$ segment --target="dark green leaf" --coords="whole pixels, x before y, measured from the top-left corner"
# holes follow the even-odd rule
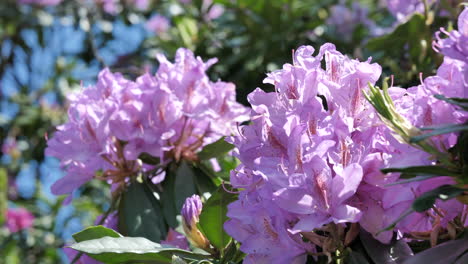
[[[417,176],[409,179],[403,180],[388,184],[384,185],[386,187],[398,185],[407,183],[411,182],[422,181],[432,178],[436,177],[440,177],[438,175],[436,176]]]
[[[182,161],[176,171],[175,176],[175,191],[174,189],[175,208],[178,213],[181,209],[186,199],[196,193],[195,176],[193,171],[193,167],[186,162]]]
[[[435,98],[445,101],[451,104],[456,105],[467,111],[468,111],[468,98],[448,98],[442,95],[438,94],[434,95]]]
[[[148,153],[144,152],[143,153],[139,155],[138,159],[140,159],[143,163],[153,165],[159,165],[160,163],[160,158],[156,157],[153,156]]]
[[[460,174],[457,172],[455,172],[444,167],[440,166],[412,166],[414,167],[394,168],[388,168],[380,170],[384,173],[390,173],[394,172],[401,173],[403,174],[401,178],[410,178],[418,175],[427,176],[457,176]]]
[[[401,264],[419,264],[423,263],[432,264],[441,264],[454,263],[456,259],[462,256],[468,249],[468,239],[466,236],[461,239],[450,241],[445,242],[435,247],[425,250],[406,260]]]
[[[464,264],[468,263],[468,250],[465,254],[457,258],[456,262],[453,264]]]
[[[236,254],[239,252],[239,248],[238,250],[235,240],[231,240],[231,241],[224,251],[224,255],[222,257],[220,261],[220,264],[223,264],[228,263],[231,261],[235,261]]]
[[[209,257],[208,255],[203,255],[187,251],[174,248],[166,248],[145,238],[139,237],[120,237],[116,238],[106,237],[97,239],[89,240],[74,244],[70,247],[84,253],[97,260],[106,263],[136,263],[140,262],[159,263],[172,263],[172,256],[175,255],[191,259],[205,259]]]
[[[122,196],[119,209],[119,231],[128,236],[140,237],[144,237],[154,241],[159,241],[166,238],[167,228],[163,215],[159,202],[151,191],[144,183],[133,182]]]
[[[348,256],[347,262],[345,263],[354,264],[369,264],[369,263],[366,258],[362,253],[355,251],[351,251]]]
[[[198,154],[198,156],[201,160],[205,160],[221,156],[225,154],[234,148],[235,147],[231,144],[225,141],[224,137],[217,141],[204,147]]]
[[[214,247],[215,247],[222,252],[231,240],[231,238],[224,230],[223,226],[227,218],[227,205],[232,202],[236,199],[237,195],[229,193],[224,190],[222,186],[220,186],[217,191],[213,193],[211,197],[207,200],[203,207],[202,211],[200,215],[200,220],[199,224],[203,232]]]
[[[411,137],[410,140],[411,143],[415,143],[426,139],[433,136],[463,131],[468,130],[468,125],[464,124],[459,124],[455,125],[450,125],[441,127],[434,129],[430,132],[417,136]]]
[[[197,191],[200,195],[207,192],[212,193],[217,189],[217,185],[212,180],[211,176],[205,174],[203,170],[202,170],[198,167],[194,167],[194,172],[196,176],[195,181],[197,189]]]
[[[425,193],[418,197],[413,201],[412,208],[417,212],[423,212],[431,208],[435,204],[436,199],[447,200],[454,198],[459,195],[463,194],[465,190],[451,185],[443,185],[439,187]]]
[[[424,16],[420,14],[414,14],[408,21],[398,26],[392,33],[376,38],[370,40],[367,45],[367,48],[372,51],[384,51],[386,56],[401,56],[401,51],[409,49],[412,61],[416,62],[421,60],[423,54],[426,54],[427,50],[421,40],[429,37]],[[411,35],[411,39],[407,37]]]
[[[395,264],[401,262],[402,259],[409,257],[413,255],[412,251],[408,244],[402,240],[392,240],[390,244],[384,244],[377,240],[369,233],[362,229],[361,230],[359,236],[362,243],[368,255],[374,263],[378,263]]]
[[[159,194],[161,197],[161,204],[164,217],[166,221],[170,227],[174,228],[178,225],[176,217],[179,213],[176,209],[175,200],[174,198],[176,190],[175,187],[175,183],[176,175],[172,173],[171,174],[168,169],[166,172],[166,177],[161,184],[163,190]]]
[[[121,237],[121,235],[115,231],[111,229],[107,228],[103,226],[91,226],[81,231],[74,234],[73,233],[73,238],[74,238],[76,242],[83,242],[81,241],[96,239],[108,236],[111,237]]]

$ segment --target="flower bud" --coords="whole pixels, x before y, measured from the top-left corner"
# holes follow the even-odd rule
[[[197,195],[192,195],[191,197],[187,198],[183,206],[181,211],[183,227],[185,233],[190,243],[196,247],[203,249],[209,249],[210,244],[206,237],[201,233],[196,224],[199,222],[199,216],[202,210],[202,203],[200,197]]]

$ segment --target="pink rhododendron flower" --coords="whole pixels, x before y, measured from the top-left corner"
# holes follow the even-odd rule
[[[176,247],[185,250],[189,250],[189,246],[186,237],[182,234],[170,228],[168,233],[166,239],[161,241],[160,244],[165,246]]]
[[[159,35],[164,33],[167,32],[170,27],[170,23],[168,19],[166,17],[159,15],[153,15],[146,23],[146,28],[150,31]]]
[[[230,139],[238,149],[237,156],[243,164],[230,176],[233,187],[242,188],[238,201],[230,204],[228,215],[231,219],[225,225],[227,232],[242,243],[242,250],[249,254],[248,258],[274,263],[304,262],[305,253],[315,250],[312,245],[302,242],[301,232],[309,232],[326,224],[333,223],[339,224],[359,221],[363,212],[354,200],[357,190],[364,178],[364,162],[369,155],[382,154],[384,150],[372,147],[374,139],[366,133],[378,133],[374,126],[379,122],[374,111],[361,94],[368,82],[375,83],[379,77],[381,70],[379,65],[349,59],[337,51],[332,44],[324,44],[316,56],[312,56],[314,49],[309,46],[300,47],[293,56],[293,64],[285,64],[282,69],[269,74],[265,82],[275,85],[276,93],[266,93],[258,89],[248,96],[253,109],[252,118],[253,124],[242,128],[242,135]],[[325,60],[326,68],[322,70],[322,60]],[[379,167],[373,167],[374,173],[378,173]],[[281,257],[274,254],[278,251],[283,252]],[[290,241],[280,245],[278,241]]]
[[[107,228],[113,229],[114,230],[118,230],[118,217],[117,212],[113,212],[109,214],[104,221],[104,222],[101,223],[101,221],[104,216],[105,215],[101,215],[97,217],[94,223],[96,225],[101,225]]]
[[[383,243],[391,242],[394,230],[409,237],[418,232],[430,232],[447,227],[448,223],[467,210],[459,201],[437,202],[435,208],[440,215],[431,212],[411,214],[393,230],[379,233],[408,210],[416,197],[443,184],[452,184],[451,179],[442,177],[415,183],[385,187],[400,179],[398,174],[383,175],[379,169],[390,167],[401,167],[434,164],[429,154],[399,141],[387,127],[381,122],[373,108],[362,95],[362,91],[378,80],[381,70],[380,65],[350,59],[338,52],[332,44],[324,44],[316,56],[312,56],[314,49],[308,46],[301,47],[293,54],[293,64],[285,64],[281,70],[270,73],[264,82],[274,85],[276,92],[267,93],[257,89],[248,96],[253,109],[251,118],[252,124],[241,128],[241,135],[229,139],[237,148],[236,155],[242,163],[231,175],[231,184],[240,191],[238,200],[228,206],[228,215],[231,219],[225,223],[225,230],[242,244],[241,250],[249,255],[245,258],[253,263],[291,263],[295,260],[303,264],[306,253],[314,252],[316,244],[325,250],[319,239],[314,240],[315,232],[331,225],[337,228],[344,228],[345,224],[357,223]],[[390,88],[390,95],[394,98],[396,110],[416,127],[433,126],[454,123],[462,123],[468,120],[468,115],[445,102],[434,98],[434,94],[463,95],[466,89],[462,81],[462,65],[450,58],[445,58],[444,64],[439,68],[438,75],[426,78],[421,85],[404,90],[396,87]],[[452,147],[457,139],[455,133],[436,137],[433,141],[444,150]],[[275,252],[283,252],[280,257]]]
[[[436,50],[448,57],[468,63],[468,8],[465,8],[458,18],[458,30],[452,30],[451,32],[447,32],[445,29],[441,28],[441,31],[436,33],[436,41],[434,41],[433,46]],[[441,39],[441,33],[447,34],[447,38]]]
[[[205,14],[204,17],[207,20],[213,20],[219,17],[224,13],[224,9],[223,5],[217,4],[213,4],[213,0],[203,0],[202,5],[202,9]]]
[[[32,227],[35,218],[33,214],[26,209],[24,208],[8,208],[6,214],[6,225],[10,232],[14,233]]]
[[[102,264],[102,262],[97,261],[90,257],[85,254],[81,254],[83,255],[74,263],[83,264]],[[79,253],[79,252],[71,248],[65,247],[64,246],[63,250],[66,255],[70,261],[74,260],[75,258]]]
[[[249,110],[235,101],[235,88],[233,84],[219,81],[211,82],[205,72],[216,60],[212,59],[205,63],[199,57],[195,57],[191,51],[184,49],[179,49],[176,54],[175,63],[171,63],[162,55],[157,55],[160,65],[156,75],[144,74],[135,81],[127,80],[120,74],[115,74],[106,69],[101,72],[95,85],[69,96],[68,122],[58,127],[53,137],[49,140],[46,155],[58,157],[67,174],[52,186],[52,192],[56,194],[67,194],[95,177],[107,180],[117,186],[126,182],[130,176],[134,175],[139,171],[151,170],[154,165],[144,164],[137,158],[145,152],[159,158],[163,162],[198,159],[196,153],[206,145],[214,142],[237,131],[236,124],[247,120]],[[158,175],[159,182],[165,178]]]

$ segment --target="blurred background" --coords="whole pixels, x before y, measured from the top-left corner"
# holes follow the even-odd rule
[[[189,48],[205,60],[215,57],[219,60],[209,71],[212,80],[221,79],[236,84],[238,102],[248,105],[246,96],[257,87],[267,90],[272,88],[261,83],[268,72],[281,68],[284,63],[291,62],[292,51],[301,45],[311,45],[317,49],[324,43],[332,41],[342,53],[364,61],[370,56],[384,67],[384,77],[393,74],[396,85],[407,87],[420,83],[420,72],[424,76],[433,75],[442,58],[432,50],[431,43],[435,32],[441,27],[453,28],[462,0],[353,1],[335,0],[87,0],[1,0],[0,5],[0,145],[2,150],[0,160],[0,263],[69,263],[61,249],[71,238],[72,234],[93,223],[97,217],[109,207],[110,187],[101,181],[92,181],[73,194],[73,203],[64,205],[64,198],[51,195],[50,185],[63,175],[56,159],[44,156],[47,136],[53,134],[56,126],[66,121],[67,95],[94,83],[99,71],[106,67],[133,79],[146,72],[155,72],[158,66],[154,55],[162,53],[172,59],[178,46]]]

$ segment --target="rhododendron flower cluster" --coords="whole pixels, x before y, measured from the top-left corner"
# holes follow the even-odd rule
[[[228,215],[231,219],[225,225],[226,231],[242,244],[241,250],[247,253],[246,263],[305,263],[306,253],[314,253],[317,245],[324,251],[332,252],[349,242],[356,233],[348,223],[358,223],[381,242],[388,243],[393,236],[393,231],[378,233],[409,209],[415,197],[438,186],[454,183],[451,178],[443,177],[421,182],[385,187],[398,180],[398,175],[385,176],[380,172],[380,168],[432,164],[429,154],[397,140],[389,129],[380,121],[376,112],[361,94],[368,84],[374,84],[379,78],[382,69],[379,65],[350,59],[338,52],[332,44],[324,44],[316,57],[312,56],[314,49],[309,46],[300,47],[294,54],[293,64],[285,64],[282,69],[269,74],[265,81],[275,86],[276,93],[267,93],[257,89],[247,97],[253,108],[251,125],[242,127],[242,135],[229,139],[238,149],[237,156],[242,163],[231,175],[232,186],[240,189],[239,200],[229,205]],[[415,126],[462,122],[466,117],[444,102],[438,102],[432,95],[447,92],[452,77],[457,81],[456,69],[447,63],[439,69],[441,76],[427,78],[421,86],[410,88],[406,94],[401,88],[391,88],[397,110]],[[466,212],[466,208],[456,200],[438,202],[433,211],[426,213],[414,213],[397,224],[396,230],[409,237],[416,232],[430,232],[446,228],[448,222]],[[323,233],[344,233],[346,227],[349,233],[343,241],[334,241],[331,245],[327,239],[313,231],[319,230]],[[440,143],[448,148],[456,142],[454,135],[440,137]],[[325,61],[325,69],[320,67]]]
[[[187,49],[179,49],[176,54],[175,63],[171,63],[161,53],[157,57],[160,63],[159,68],[155,75],[146,74],[133,81],[125,79],[121,74],[115,74],[106,69],[100,73],[96,84],[70,96],[69,100],[70,104],[68,112],[69,121],[56,129],[58,130],[48,142],[46,154],[60,159],[61,165],[67,172],[66,176],[56,182],[52,187],[54,194],[67,194],[94,177],[103,178],[115,184],[122,183],[137,172],[152,169],[154,165],[144,164],[138,158],[144,152],[160,159],[161,164],[182,159],[194,161],[198,159],[196,153],[205,146],[235,131],[237,123],[247,120],[247,109],[235,101],[235,88],[233,84],[219,81],[211,82],[205,72],[217,60],[213,59],[204,62]],[[157,181],[163,180],[165,175],[159,175]]]
[[[382,163],[382,152],[373,149],[369,133],[375,133],[376,129],[372,124],[379,120],[361,94],[361,89],[378,80],[381,70],[379,65],[349,59],[337,51],[332,44],[324,44],[316,57],[312,56],[314,49],[309,46],[300,47],[294,54],[293,64],[284,64],[283,69],[269,74],[265,81],[274,85],[278,93],[266,93],[258,89],[248,96],[253,109],[252,119],[254,124],[242,128],[243,135],[232,139],[239,151],[238,157],[243,164],[231,176],[232,186],[244,189],[239,196],[239,201],[230,204],[228,215],[231,219],[225,225],[227,232],[242,243],[241,250],[249,254],[248,263],[268,262],[275,263],[304,263],[307,252],[315,251],[314,246],[304,243],[300,232],[309,232],[331,222],[338,224],[359,221],[362,211],[357,204],[350,202],[364,179],[364,174],[373,163]],[[326,63],[326,69],[321,68],[323,58]]]

